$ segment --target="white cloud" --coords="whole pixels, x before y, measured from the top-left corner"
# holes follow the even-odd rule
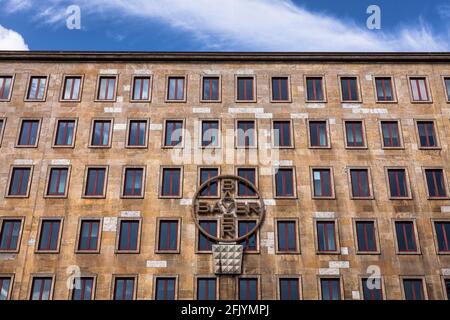
[[[12,12],[16,12],[24,10],[31,8],[33,4],[32,1],[33,0],[8,0],[5,8],[7,12],[12,13]]]
[[[13,30],[7,29],[0,25],[0,50],[29,50],[29,49],[23,38],[20,34]]]

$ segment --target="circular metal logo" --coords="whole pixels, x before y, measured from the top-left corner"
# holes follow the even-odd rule
[[[231,175],[221,175],[208,180],[201,185],[195,194],[193,200],[193,219],[199,231],[206,237],[217,242],[238,242],[245,239],[250,236],[259,229],[264,219],[265,213],[265,209],[264,202],[256,187],[250,182],[242,177]],[[211,234],[201,226],[200,220],[210,220],[215,218],[220,221],[219,225],[220,229],[217,236]],[[254,227],[243,234],[239,235],[238,224],[240,220],[255,221]],[[240,190],[245,190],[245,196],[239,195]],[[215,194],[211,196],[211,190],[216,190]]]

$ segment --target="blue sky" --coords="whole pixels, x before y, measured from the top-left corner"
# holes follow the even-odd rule
[[[340,0],[158,0],[0,0],[0,50],[109,50],[132,51],[450,51],[450,4],[448,0]],[[79,5],[81,12],[81,30],[69,30],[66,26],[66,8],[71,5]],[[366,27],[367,7],[374,4],[381,8],[381,30],[370,30]]]

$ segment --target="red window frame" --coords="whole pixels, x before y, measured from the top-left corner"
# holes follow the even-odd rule
[[[12,90],[13,84],[13,77],[11,76],[0,76],[0,100],[5,100],[9,99]],[[9,80],[11,81],[9,89],[9,90],[5,95],[6,88],[6,84],[7,80]]]
[[[118,239],[117,252],[123,252],[136,251],[139,249],[140,239],[140,222],[139,220],[127,219],[119,221],[120,225],[119,235]],[[136,248],[132,248],[131,245],[132,240],[131,236],[132,232],[131,233],[132,226],[133,224],[137,224],[136,241]],[[124,224],[127,224],[127,240],[126,245],[127,246],[121,247],[121,240],[124,235],[123,236],[124,228]]]
[[[127,285],[130,280],[132,283],[132,299],[134,299],[135,291],[135,284],[136,286],[135,280],[137,280],[133,277],[116,277],[114,280],[114,293],[113,300],[125,300],[126,296],[126,292],[128,285]],[[117,293],[118,283],[119,281],[123,281],[122,288],[121,297],[122,298],[118,299],[118,291]]]
[[[289,78],[287,77],[272,77],[272,100],[275,101],[289,101]],[[283,99],[283,93],[284,93],[282,89],[283,88],[282,83],[285,82],[285,91],[286,99]],[[274,88],[277,87],[278,91],[278,96],[275,96],[275,92]]]
[[[395,228],[397,225],[401,225],[402,229],[401,227],[402,234],[397,233],[397,228],[396,228],[397,244],[399,240],[399,237],[403,237],[403,239],[405,243],[406,250],[401,250],[399,247],[398,250],[401,253],[407,253],[411,252],[413,253],[418,252],[418,248],[416,240],[416,234],[415,226],[413,221],[396,221],[395,224]],[[413,242],[413,248],[409,248],[408,243],[408,236],[407,238],[408,233],[406,227],[407,224],[411,224],[411,226],[412,234],[411,234]]]
[[[346,102],[356,102],[360,100],[359,86],[357,77],[347,76],[345,77],[341,77],[340,80],[341,84],[342,100]],[[351,80],[354,80],[356,85],[355,91],[356,89],[355,96],[356,94],[356,99],[352,99],[351,84]],[[347,92],[349,99],[345,99],[344,96],[344,88],[343,84],[345,80],[347,83]]]
[[[246,167],[242,167],[237,169],[237,172],[238,176],[243,178],[250,182],[254,185],[256,186],[257,180],[257,169],[255,168]],[[241,194],[239,190],[239,185],[240,185],[244,184],[242,182],[238,182],[238,196],[241,197],[253,197],[256,195],[254,191],[253,193],[248,186],[248,184],[245,184],[245,192]],[[253,171],[254,178],[254,182],[253,179],[249,178],[251,177],[250,171]]]
[[[381,124],[382,135],[383,147],[388,148],[397,148],[401,147],[401,140],[399,126],[398,121],[382,121]],[[387,131],[389,139],[389,145],[385,145],[384,132],[385,134],[384,128],[387,127]],[[398,141],[398,145],[394,145],[394,143],[393,138],[394,140],[393,132],[396,131],[397,133]]]
[[[27,100],[32,100],[41,101],[45,99],[45,89],[48,80],[46,76],[31,76],[30,79],[29,86],[27,94]],[[34,96],[31,96],[32,85],[35,80],[37,80],[37,85],[36,89],[35,94]],[[44,86],[44,92],[42,97],[39,97],[39,90],[40,92],[42,86]],[[44,82],[43,84],[41,83]]]
[[[202,147],[218,147],[219,145],[219,133],[220,128],[219,121],[217,120],[203,120],[201,123],[201,141]],[[213,144],[213,140],[214,142],[213,135],[215,129],[217,135],[215,140],[217,142]],[[216,126],[216,128],[213,127]],[[206,135],[206,140],[205,138]]]
[[[185,77],[177,76],[170,76],[172,77],[168,77],[168,81],[167,98],[168,101],[181,101],[185,99],[185,81],[186,81]],[[171,81],[175,81],[174,94],[172,99],[171,97],[171,89],[170,91],[171,86],[170,85]],[[181,97],[178,96],[179,80],[183,81],[182,82],[182,90]]]
[[[329,168],[314,168],[312,169],[313,181],[313,185],[314,197],[318,198],[322,197],[327,198],[332,197],[334,194],[333,189],[332,170]],[[320,177],[321,195],[317,195],[315,187],[315,183],[314,174],[319,171]],[[330,186],[329,190],[325,190],[325,184],[324,182],[327,176],[323,173],[328,171],[329,185]]]
[[[373,221],[357,221],[355,222],[356,226],[357,240],[357,245],[358,251],[363,252],[377,252],[378,250],[378,246],[376,237],[376,233],[375,222]],[[367,230],[367,225],[371,225],[373,229],[373,237],[372,241],[373,241],[375,247],[372,249],[369,248],[369,238]],[[359,243],[360,235],[358,231],[358,225],[361,225],[359,224],[363,225],[363,230],[362,239],[364,239],[364,248],[359,248]]]
[[[157,279],[156,277],[155,292],[155,300],[158,300],[157,296],[159,290],[159,286],[162,285],[163,287],[163,295],[162,299],[158,299],[161,300],[168,300],[168,285],[170,281],[173,281],[174,292],[174,296],[173,298],[175,299],[177,295],[176,293],[177,287],[177,278],[173,277],[158,277]]]
[[[239,300],[251,300],[250,284],[251,282],[255,282],[255,291],[257,298],[259,295],[259,282],[257,278],[241,278],[239,279],[238,288],[238,294]],[[245,282],[246,287],[245,291],[246,295],[245,295],[244,299],[240,299],[241,295],[241,289],[240,291],[241,286],[241,282]]]
[[[23,119],[25,120],[22,120],[20,129],[18,142],[18,146],[32,146],[37,145],[39,133],[40,120],[27,119]],[[36,135],[34,144],[31,144],[33,123],[34,124],[37,123]],[[24,134],[25,126],[26,125],[30,126],[28,130],[28,132],[25,143],[21,145],[22,135]]]
[[[85,196],[103,196],[105,192],[106,184],[106,176],[107,172],[106,168],[94,167],[89,167],[87,170],[86,179]],[[104,171],[103,184],[103,188],[101,191],[101,193],[97,193],[97,187],[100,182],[99,178],[100,174],[99,175],[100,171]],[[93,193],[89,193],[89,184],[90,178],[89,178],[91,173],[95,174],[94,181],[94,185],[92,189]]]
[[[135,101],[146,101],[150,100],[151,77],[147,76],[135,76],[133,79],[133,83],[132,100]],[[148,80],[148,84],[147,93],[148,98],[146,99],[142,98],[144,97],[144,84],[145,80]],[[135,95],[136,91],[137,83],[138,80],[140,80],[140,84],[138,94],[138,96]]]
[[[281,220],[277,221],[277,233],[278,239],[277,248],[279,252],[292,252],[294,253],[298,251],[297,230],[297,224],[295,220]],[[293,237],[295,241],[295,247],[293,248],[289,248],[289,240],[290,236],[289,229],[289,225],[293,225],[294,234]],[[281,229],[282,224],[283,225],[284,225],[283,231],[284,233],[284,237],[285,247],[281,247],[281,242],[279,241],[282,234]]]
[[[62,95],[62,100],[67,101],[77,101],[80,99],[81,91],[81,85],[82,77],[78,76],[66,76],[64,79],[64,83]],[[75,84],[76,80],[79,80],[78,95],[74,98],[74,94]],[[69,80],[72,80],[70,88],[69,98],[65,96],[68,83]]]
[[[375,80],[376,98],[378,102],[391,102],[395,100],[394,95],[393,82],[391,77],[376,77]],[[387,99],[387,89],[386,91],[387,82],[391,89],[391,91],[392,99],[390,100]],[[380,96],[378,89],[377,81],[381,81],[381,85],[382,95]],[[382,96],[384,98],[380,100],[381,99],[378,98]]]
[[[275,181],[276,187],[275,185],[276,196],[279,197],[294,197],[295,195],[295,189],[296,187],[294,181],[295,181],[294,176],[294,169],[292,168],[278,168],[278,169],[275,175]],[[288,190],[288,186],[287,181],[288,177],[285,173],[290,172],[290,179],[292,187],[292,193],[288,193],[287,188]],[[278,194],[278,190],[279,176],[281,173],[281,194]]]
[[[69,176],[69,169],[66,167],[51,167],[50,170],[48,178],[48,182],[47,193],[45,193],[49,196],[63,196],[66,194],[67,190],[67,183]],[[57,175],[56,185],[58,186],[60,185],[62,172],[66,171],[66,180],[64,184],[64,191],[60,193],[58,192],[51,192],[50,189],[51,189],[53,173],[54,171],[58,172]]]
[[[436,191],[437,193],[439,189],[438,184],[437,174],[439,173],[443,182],[444,194],[440,195],[432,195],[430,194],[430,190],[428,190],[428,196],[434,198],[445,198],[448,196],[447,193],[447,188],[443,169],[426,169],[425,172],[425,177],[427,180],[427,172],[431,172],[433,180],[433,184]],[[426,181],[427,185],[427,189],[428,187],[428,180]]]
[[[217,300],[217,279],[215,278],[209,278],[199,277],[201,278],[197,278],[197,300],[212,300]],[[214,281],[214,296],[210,299],[209,294],[209,290],[210,282],[211,282]],[[200,292],[201,282],[204,281],[204,290],[205,296],[200,296]]]
[[[391,197],[402,198],[407,198],[409,194],[409,187],[407,181],[406,169],[398,168],[394,169],[387,169],[388,174],[390,194]],[[395,181],[396,188],[399,193],[400,191],[400,181],[403,180],[403,183],[405,185],[405,189],[406,195],[396,194],[394,194],[394,189],[393,191],[390,187],[391,183],[390,178],[391,180],[391,172],[393,173]],[[403,172],[405,174],[404,175],[403,179],[399,179],[399,172]]]
[[[5,296],[4,295],[5,299],[4,300],[0,299],[0,301],[8,300],[10,299],[11,285],[12,287],[13,277],[11,276],[0,276],[0,291],[1,291],[2,287],[3,289],[3,283],[4,281],[8,281],[8,285]],[[2,297],[1,294],[2,292],[0,292],[0,293],[0,297]]]
[[[79,301],[85,301],[92,300],[94,292],[94,286],[95,278],[93,277],[83,277],[79,278],[81,288],[80,286],[81,293],[80,291],[80,299],[76,299]],[[85,295],[86,295],[87,285],[86,286],[87,281],[92,281],[92,284],[91,289],[89,293],[89,297],[88,299],[84,299]],[[72,291],[72,300],[75,300],[75,294],[76,290],[75,287]]]
[[[197,251],[202,252],[209,252],[212,250],[212,246],[214,242],[200,232],[198,232]],[[215,220],[200,220],[199,224],[200,223],[205,231],[209,234],[213,236],[217,236],[218,228],[218,222]],[[211,229],[211,225],[215,225],[216,233],[217,234],[212,234]],[[203,246],[201,239],[204,239]],[[206,227],[204,226],[206,223]]]
[[[323,82],[323,77],[306,77],[306,97],[308,102],[316,101],[320,102],[325,100],[325,96]],[[312,87],[313,91],[312,94],[312,98],[309,94],[308,88],[309,88],[308,84],[311,80],[312,82]],[[322,91],[322,99],[319,99],[318,94],[318,90]],[[316,81],[320,81],[320,88],[317,87],[316,82]]]
[[[427,148],[433,148],[438,147],[438,143],[434,121],[418,121],[417,123],[419,139],[420,147]],[[420,137],[420,133],[419,126],[422,125],[425,132],[425,145],[422,145],[422,143]],[[434,145],[431,144],[430,140],[430,136],[432,136],[434,140]],[[429,130],[431,130],[431,135],[429,131]]]
[[[182,178],[181,176],[183,171],[179,168],[163,168],[162,171],[162,178],[161,195],[164,197],[176,197],[180,196],[182,188],[181,182]],[[175,170],[179,172],[179,179],[178,183],[179,187],[179,191],[178,193],[174,193],[174,187],[173,189],[174,183],[173,184],[174,179],[173,178]],[[169,178],[169,193],[164,194],[165,174],[166,171],[170,171]]]
[[[352,189],[352,197],[355,198],[364,198],[371,197],[371,188],[370,183],[369,170],[367,169],[360,168],[356,169],[350,169],[350,178],[352,186],[351,191]],[[361,173],[366,172],[365,176],[366,178],[365,183],[367,184],[367,188],[368,194],[366,195],[362,195],[363,189],[362,184],[364,179],[363,178],[364,175]],[[357,183],[358,194],[353,193],[354,189],[353,187],[354,183]],[[353,172],[357,172],[357,181],[353,181]]]
[[[329,146],[328,135],[328,131],[327,122],[325,121],[319,120],[315,120],[313,121],[309,121],[310,144],[312,148],[318,148],[316,147],[324,148]],[[320,128],[323,126],[325,129],[325,145],[321,145],[320,142]],[[313,132],[315,134],[316,140],[320,144],[313,144],[312,141],[312,136]]]
[[[100,101],[111,101],[115,100],[116,95],[117,77],[113,76],[100,76],[99,78],[99,82],[97,96],[97,100]],[[110,83],[112,80],[113,82],[113,91],[111,99],[109,99],[108,100]],[[103,85],[106,85],[104,97],[101,97],[101,94]]]
[[[255,97],[254,94],[254,81],[255,81],[254,77],[238,77],[237,80],[237,100],[240,101],[253,101]],[[243,99],[240,99],[241,94],[240,87],[240,82],[243,81],[243,91],[242,93]],[[247,81],[251,80],[250,88],[250,92],[248,91],[249,89],[247,85]],[[250,95],[251,99],[248,99]]]
[[[101,225],[99,220],[87,219],[81,221],[79,238],[77,248],[78,251],[97,251],[99,246],[100,236],[100,225]],[[82,248],[81,246],[82,240],[82,236],[85,225],[88,225],[89,230],[88,233],[88,237],[87,248]],[[94,223],[95,224],[97,224],[97,231],[98,229],[97,239],[95,242],[95,248],[91,249],[90,248],[91,244],[94,240],[92,239],[94,238],[92,232]]]
[[[32,281],[31,292],[30,300],[32,299],[34,291],[35,286],[37,281],[41,281],[42,282],[40,286],[39,299],[36,300],[41,301],[43,297],[44,290],[46,282],[50,280],[50,284],[49,299],[53,298],[52,297],[53,285],[53,281],[54,281],[52,277],[33,277]]]
[[[178,238],[179,228],[179,221],[177,220],[160,220],[159,223],[158,247],[158,251],[162,251],[169,252],[169,251],[176,252],[179,250]],[[163,245],[162,236],[163,236],[162,232],[163,228],[162,229],[163,224],[167,224],[166,245]],[[174,238],[176,247],[174,248],[170,248],[170,244],[172,241],[172,236],[176,237]],[[175,226],[176,231],[174,235],[171,232],[171,228],[174,224]]]
[[[111,142],[112,122],[111,120],[94,120],[93,123],[92,129],[91,146],[98,147],[105,147],[109,146]],[[95,134],[97,126],[98,125],[100,125],[100,140],[98,144],[95,143]],[[105,133],[107,135],[108,139],[106,144],[103,144]],[[109,123],[109,130],[105,130],[105,125]]]
[[[256,146],[256,124],[254,120],[238,120],[237,123],[237,146],[245,148],[254,147]],[[250,140],[254,140],[254,144],[250,144]],[[241,140],[243,140],[244,144],[240,144]],[[250,129],[251,130],[249,135],[248,133]],[[242,124],[243,128],[240,128]]]
[[[317,251],[320,252],[326,253],[331,252],[335,252],[338,250],[337,233],[336,226],[336,222],[334,221],[327,221],[321,220],[323,221],[317,221],[316,223],[316,227],[317,237],[319,237],[319,231],[318,233],[319,225],[323,225],[325,240],[324,245],[325,243],[325,248],[321,249],[318,244]],[[329,240],[328,227],[327,229],[328,224],[332,226],[333,234],[333,241],[335,248],[333,251],[330,247],[329,249],[329,243],[328,238]],[[317,239],[319,244],[319,239]]]
[[[54,145],[57,146],[71,146],[73,145],[73,141],[75,138],[75,129],[76,121],[74,120],[67,120],[63,119],[65,120],[59,120],[57,121],[57,125]],[[67,134],[68,128],[71,123],[73,123],[73,132],[72,141],[69,142],[71,143],[67,143]],[[63,139],[65,143],[63,144],[58,144],[58,137],[60,130],[63,130]]]
[[[220,87],[219,89],[220,83],[220,77],[216,76],[206,76],[202,78],[202,100],[205,101],[219,101],[220,99]],[[217,98],[215,99],[211,99],[214,97],[213,94],[214,93],[213,86],[213,82],[217,80]],[[208,91],[205,91],[206,86],[205,85],[206,82],[209,82],[209,88],[208,95],[209,93],[209,98],[206,97],[205,94]]]
[[[416,102],[425,102],[430,101],[430,97],[429,90],[426,77],[410,77],[409,80],[411,88],[411,96],[413,101]],[[421,81],[422,80],[424,82],[425,94],[426,99],[423,99],[422,95],[424,94],[420,89],[419,81]],[[413,89],[413,85],[414,85],[417,91],[419,100],[414,99]]]
[[[199,169],[200,182],[200,186],[201,185],[212,178],[215,177],[219,176],[219,168],[211,167],[204,167]],[[217,182],[218,181],[213,181],[212,184],[216,184],[217,185],[216,190],[216,194],[213,194],[211,190],[211,182],[202,190],[201,195],[202,196],[207,197],[211,197],[218,196],[219,192],[219,186]],[[207,176],[206,181],[202,179],[203,175],[202,172],[207,172]],[[217,172],[214,175],[213,171]],[[204,194],[204,191],[206,191],[206,194]]]
[[[287,296],[285,300],[293,300],[292,296],[296,294],[300,300],[301,295],[300,294],[300,280],[297,278],[284,278],[284,277],[279,279],[279,289],[280,293],[279,295],[281,301],[281,295],[282,295],[281,291],[282,283],[285,282],[287,283]],[[296,286],[297,292],[294,291],[294,283]]]
[[[31,177],[32,171],[31,167],[13,167],[12,169],[10,181],[8,188],[8,196],[26,196],[28,195],[29,185]],[[13,188],[14,180],[16,172],[19,172],[20,176],[19,177],[19,183],[16,190],[14,192]],[[25,193],[20,193],[20,191],[24,182],[23,180],[24,178],[24,174],[27,170],[28,172],[28,178],[25,182],[26,186]]]
[[[364,129],[364,125],[363,121],[356,120],[353,120],[349,121],[345,121],[345,131],[346,141],[347,147],[352,148],[357,147],[355,148],[360,148],[365,147],[365,143],[366,144],[364,135],[365,135]],[[356,141],[357,125],[359,125],[361,129],[361,145],[358,145]],[[350,144],[348,135],[347,134],[347,129],[350,125],[353,136],[353,144]]]
[[[450,222],[448,221],[435,221],[434,223],[436,234],[436,238],[437,236],[438,223],[440,225],[444,243],[444,250],[442,250],[439,248],[439,244],[438,242],[437,246],[439,252],[450,253],[450,239],[448,236],[447,238],[447,233],[445,227],[446,224],[450,224]]]
[[[147,121],[145,120],[130,120],[129,125],[129,130],[127,142],[127,146],[130,147],[142,147],[146,146],[147,142]],[[144,130],[143,144],[139,144],[141,130],[142,125]],[[134,141],[131,141],[132,132],[135,128],[136,132]],[[134,128],[133,124],[136,124],[136,127]]]
[[[37,251],[46,251],[48,252],[53,251],[57,251],[59,247],[60,238],[62,230],[61,231],[62,225],[62,221],[59,219],[43,219],[41,222],[39,236],[39,240],[37,248]],[[50,224],[50,226],[49,233],[47,237],[48,239],[47,246],[43,247],[42,241],[43,241],[44,232],[46,224]],[[51,247],[52,242],[51,240],[53,237],[54,231],[55,233],[54,228],[55,228],[57,233],[56,236],[57,241],[56,245],[56,249]]]
[[[183,137],[184,133],[183,126],[183,121],[181,120],[167,120],[165,123],[164,147],[175,147],[183,143]],[[180,139],[181,140],[173,140],[174,136],[174,132],[177,130],[181,130]]]
[[[243,240],[239,243],[244,246],[243,247],[244,252],[257,252],[258,250],[258,235],[256,230],[255,232],[249,235]],[[238,234],[240,234],[241,226],[245,225],[245,231],[241,233],[243,234],[247,234],[253,229],[248,226],[252,223],[256,224],[256,220],[241,220],[239,221],[238,222]],[[250,238],[252,238],[253,236],[255,240],[254,243],[254,247],[250,242]]]
[[[143,195],[144,187],[144,170],[143,168],[131,167],[126,167],[124,171],[123,192],[123,196],[141,196]],[[137,193],[135,189],[138,173],[139,171],[141,174],[141,192]],[[128,180],[128,173],[131,172],[131,182],[132,188],[131,193],[128,193],[126,187]]]
[[[423,279],[419,278],[406,278],[408,279],[403,279],[403,286],[405,298],[406,300],[406,294],[407,296],[406,289],[407,291],[405,284],[408,282],[417,283],[415,282],[420,282],[420,296],[422,296],[425,300],[425,295],[424,284]],[[416,292],[416,287],[413,285],[411,285],[412,300],[417,300],[416,297],[417,299],[418,292]]]
[[[4,232],[6,232],[5,227],[6,224],[11,223],[13,224],[8,231],[9,231],[7,235],[6,242],[6,247],[0,249],[2,251],[9,251],[14,252],[18,250],[20,243],[22,227],[22,220],[18,219],[4,219],[0,221],[1,222],[0,237],[0,241],[2,241],[4,236]],[[17,240],[16,246],[14,247],[11,246],[13,235],[14,228],[17,223],[19,223],[19,234]]]
[[[291,147],[292,145],[291,123],[291,121],[281,120],[280,120],[275,120],[277,121],[273,121],[274,137],[274,146],[277,147]],[[284,143],[284,139],[286,138],[284,134],[286,124],[288,127],[288,131],[287,144]],[[275,138],[277,137],[276,132],[276,125],[279,125],[281,130],[278,130],[278,142]]]

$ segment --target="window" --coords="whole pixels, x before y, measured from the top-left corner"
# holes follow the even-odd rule
[[[111,138],[112,120],[94,120],[93,123],[91,143],[90,146],[95,147],[108,147],[110,146]]]
[[[283,102],[281,101],[287,102],[290,100],[289,89],[289,78],[287,77],[273,77],[272,80],[272,101],[275,102]]]
[[[327,122],[325,121],[309,121],[309,139],[310,147],[315,148],[325,148],[329,147],[328,135],[327,130]]]
[[[155,296],[155,300],[175,300],[176,296],[176,278],[157,278],[156,281]]]
[[[279,281],[279,296],[280,300],[299,300],[300,298],[299,279],[297,278],[280,278]]]
[[[67,194],[67,188],[69,176],[69,167],[52,167],[49,172],[48,179],[48,184],[47,189],[46,196],[57,197],[65,197]]]
[[[395,100],[394,95],[393,85],[392,78],[390,77],[376,77],[375,79],[376,93],[376,98],[378,102],[391,102]]]
[[[120,220],[119,227],[119,233],[117,249],[118,252],[126,252],[135,253],[139,251],[139,246],[140,220]]]
[[[383,294],[381,282],[381,278],[362,278],[363,298],[365,300],[383,300]]]
[[[10,298],[11,291],[12,285],[12,277],[0,277],[0,301],[9,300]]]
[[[1,145],[2,140],[3,136],[3,133],[5,125],[6,119],[2,118],[0,118],[0,147]]]
[[[359,253],[374,253],[378,252],[375,225],[375,221],[356,221],[355,224],[357,243],[357,248]]]
[[[336,278],[322,278],[321,280],[320,278],[321,292],[321,296],[322,300],[341,300],[341,296],[340,279]]]
[[[33,147],[37,146],[38,136],[39,132],[40,122],[39,120],[22,120],[21,122],[21,126],[19,134],[19,138],[17,144],[17,146],[22,147]]]
[[[414,226],[414,222],[410,221],[395,221],[395,228],[397,240],[397,247],[399,253],[418,253],[418,248],[416,242],[416,238]]]
[[[159,223],[159,232],[158,251],[163,252],[161,251],[168,252],[178,252],[179,228],[179,220],[160,220]]]
[[[116,98],[116,93],[117,77],[115,76],[101,76],[99,79],[99,83],[98,87],[97,98],[98,101],[114,101]]]
[[[358,90],[358,82],[357,77],[341,77],[340,79],[341,85],[342,101],[347,102],[359,102],[360,100]]]
[[[183,121],[181,120],[167,120],[165,123],[164,146],[166,147],[170,147],[181,146],[183,141]]]
[[[412,101],[415,102],[427,102],[431,101],[429,92],[426,78],[424,77],[410,77],[409,79],[411,91]]]
[[[217,177],[219,174],[219,169],[217,168],[200,168],[200,172],[199,170],[200,176],[200,185],[202,185],[207,181],[214,177]],[[200,194],[200,196],[205,197],[215,197],[219,195],[218,185],[218,181],[216,180],[217,181],[210,182],[207,186],[203,188]]]
[[[13,82],[13,77],[11,76],[0,76],[0,101],[5,101],[9,100],[11,95]]]
[[[30,81],[27,93],[27,100],[31,100],[40,101],[45,100],[45,94],[47,82],[47,77],[43,76],[31,76]]]
[[[250,120],[246,121],[242,120],[238,120],[240,121],[237,121],[237,147],[256,147],[256,134],[255,121]]]
[[[444,174],[442,169],[425,169],[426,183],[427,181],[428,196],[431,198],[446,198],[447,196],[447,190],[445,184]]]
[[[167,100],[170,101],[184,101],[185,99],[185,77],[169,77],[168,80],[168,87]]]
[[[131,120],[129,121],[128,132],[127,147],[146,147],[147,145],[147,125],[148,121],[146,120]]]
[[[420,147],[423,148],[436,148],[438,147],[438,143],[435,128],[434,121],[417,121],[417,126],[419,137]]]
[[[281,253],[298,253],[299,249],[298,251],[297,225],[296,221],[281,220],[277,222],[277,251]]]
[[[53,278],[51,277],[33,277],[32,282],[31,295],[30,299],[33,300],[51,300],[53,282]]]
[[[371,190],[369,182],[369,174],[368,169],[350,169],[351,186],[352,194],[352,198],[366,198],[371,197]]]
[[[447,300],[450,300],[450,279],[445,279],[444,281],[445,287],[447,298]]]
[[[3,219],[2,221],[0,233],[0,252],[18,252],[20,243],[20,239],[22,224],[22,219]]]
[[[135,296],[135,286],[136,278],[134,277],[115,277],[114,282],[114,295],[113,299],[116,300],[134,300]]]
[[[318,252],[327,253],[333,253],[338,251],[337,243],[336,228],[334,221],[317,221],[316,224],[317,234]]]
[[[275,191],[276,197],[295,197],[294,188],[294,169],[292,168],[276,168],[275,179]]]
[[[216,290],[217,282],[216,278],[198,278],[197,281],[197,300],[216,300],[216,296],[217,288]]]
[[[450,253],[450,222],[446,221],[438,221],[434,223],[437,241],[438,252],[441,253]]]
[[[346,143],[346,147],[350,148],[355,147],[365,147],[363,123],[362,121],[345,121]]]
[[[220,132],[219,125],[219,121],[215,120],[203,120],[201,123],[201,128],[202,132],[201,143],[202,147],[218,147],[219,145],[219,136]]]
[[[254,278],[240,278],[239,281],[239,300],[258,300],[258,279]]]
[[[313,186],[313,197],[320,198],[329,198],[334,196],[332,182],[332,174],[330,168],[312,168]]]
[[[124,175],[123,190],[122,197],[138,197],[140,198],[144,196],[144,168],[132,167],[128,167],[124,169]]]
[[[11,173],[10,183],[9,185],[8,196],[17,197],[28,197],[31,178],[32,167],[13,167]]]
[[[79,251],[94,252],[98,252],[99,248],[100,232],[100,220],[82,220],[80,226],[80,231],[77,250]]]
[[[45,219],[41,221],[41,226],[40,230],[39,241],[37,251],[44,252],[57,252],[59,249],[60,238],[62,222],[60,219],[56,220],[50,219]]]
[[[81,96],[81,91],[82,77],[80,76],[66,76],[64,79],[64,83],[62,95],[62,99],[60,100],[67,101],[79,101]]]
[[[402,168],[396,169],[387,169],[387,173],[389,182],[390,198],[409,198],[409,190],[407,180],[406,170]]]
[[[59,147],[73,147],[74,143],[76,124],[76,120],[57,120],[55,140],[54,142],[54,146]]]
[[[150,99],[150,86],[151,80],[149,76],[134,76],[133,78],[133,82],[132,101],[149,101]]]
[[[398,148],[402,147],[402,145],[400,135],[399,125],[398,121],[381,121],[382,139],[384,149],[385,148]]]
[[[238,176],[243,178],[249,182],[256,186],[256,168],[238,168],[237,170],[237,174]],[[241,197],[252,197],[256,196],[256,192],[246,183],[239,181],[238,184],[238,196]]]
[[[238,77],[237,80],[237,100],[240,101],[254,101],[255,99],[254,86],[254,78],[252,77]]]
[[[162,168],[162,176],[161,197],[181,197],[181,168]]]
[[[325,101],[324,89],[323,82],[323,77],[306,77],[306,85],[307,101],[312,102],[321,102]]]
[[[94,287],[95,279],[92,277],[82,277],[78,279],[78,284],[79,286],[74,288],[72,291],[72,300],[93,300]]]
[[[220,101],[220,78],[218,77],[203,77],[202,81],[203,81],[202,101]]]
[[[446,94],[447,102],[450,102],[450,77],[445,77],[444,80],[444,87]]]
[[[256,232],[255,232],[245,238],[240,244],[244,246],[243,247],[244,252],[254,252],[258,250],[257,245],[257,236]],[[256,225],[256,221],[238,221],[238,236],[241,237],[249,233],[250,231],[254,229]]]
[[[292,147],[293,145],[292,141],[291,122],[289,121],[274,121],[273,124],[273,143],[275,147]]]
[[[209,252],[212,250],[212,246],[215,242],[211,240],[201,232],[198,232],[198,251],[201,252]],[[214,237],[217,237],[217,232],[218,230],[217,225],[217,221],[209,220],[204,220],[199,222],[201,227],[210,235]]]
[[[414,279],[410,278],[408,279],[403,279],[403,284],[404,294],[405,300],[426,300],[425,296],[423,284],[423,280],[421,279]]]
[[[103,167],[88,167],[86,177],[86,185],[85,189],[84,196],[89,197],[104,197],[106,192],[106,186],[107,168]]]

